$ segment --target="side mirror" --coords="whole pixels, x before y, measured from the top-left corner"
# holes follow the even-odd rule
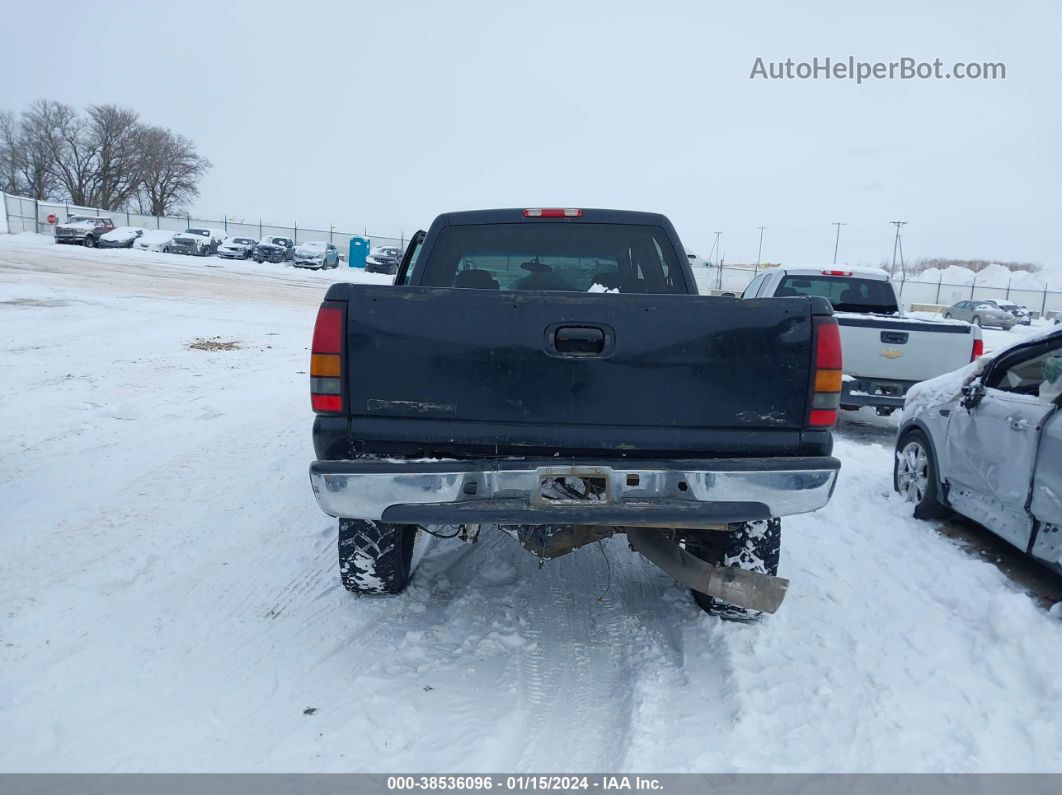
[[[985,388],[982,382],[979,380],[963,387],[961,404],[969,412],[976,408],[985,396]]]

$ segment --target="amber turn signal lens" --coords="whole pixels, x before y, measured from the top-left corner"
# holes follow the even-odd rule
[[[842,389],[842,370],[817,370],[815,378],[815,392],[840,392]]]
[[[341,373],[341,357],[337,354],[315,354],[311,354],[311,376],[326,377],[340,377]]]

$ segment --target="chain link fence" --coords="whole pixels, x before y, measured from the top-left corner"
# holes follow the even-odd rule
[[[42,201],[2,193],[8,233],[33,232],[49,235],[54,234],[55,221],[61,223],[72,215],[102,216],[110,218],[116,226],[127,226],[181,232],[189,228],[200,227],[223,230],[229,236],[249,237],[259,240],[266,236],[279,236],[293,239],[296,244],[312,241],[323,241],[335,243],[340,252],[346,255],[352,237],[368,238],[371,246],[394,246],[404,249],[407,242],[403,234],[398,237],[372,234],[362,231],[347,231],[334,227],[323,229],[301,227],[296,223],[289,225],[231,220],[226,217],[221,219],[205,219],[190,215],[178,216],[155,216],[126,211],[108,211],[100,208],[84,207],[62,202]]]
[[[243,236],[259,240],[266,236],[291,237],[297,244],[312,241],[333,242],[345,255],[352,237],[368,238],[371,246],[394,246],[404,250],[407,241],[404,235],[397,237],[337,229],[319,229],[259,222],[253,223],[223,219],[205,219],[192,216],[152,216],[123,211],[116,212],[59,202],[42,201],[6,194],[2,194],[8,233],[35,232],[49,235],[54,233],[53,217],[60,222],[72,215],[109,216],[116,226],[131,226],[180,232],[191,227],[204,227],[224,230],[228,236]],[[960,284],[920,280],[916,277],[893,281],[902,306],[949,306],[961,300],[990,298],[1010,301],[1027,307],[1042,318],[1062,315],[1062,291],[977,285],[976,278],[969,284]],[[725,291],[740,294],[757,274],[755,267],[695,265],[694,271],[700,291],[704,293]]]

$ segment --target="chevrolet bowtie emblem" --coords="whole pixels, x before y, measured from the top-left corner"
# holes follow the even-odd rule
[[[882,356],[889,359],[894,359],[899,358],[903,356],[903,352],[899,350],[891,349],[885,349],[879,354]]]

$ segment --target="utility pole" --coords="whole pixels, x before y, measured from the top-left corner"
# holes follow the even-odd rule
[[[716,252],[717,262],[717,289],[721,289],[722,273],[722,258],[720,244],[721,231],[715,232],[716,238],[714,246],[714,251]]]
[[[847,225],[845,222],[833,222],[836,228],[835,248],[833,258],[833,264],[837,263],[838,250],[839,246],[839,235],[841,230],[841,226]]]
[[[901,227],[907,223],[906,221],[890,221],[896,228],[896,232],[894,240],[894,249],[892,263],[890,270],[890,280],[894,277],[896,262],[897,250],[903,251],[900,247],[900,233]],[[901,268],[904,269],[901,252]]]
[[[716,255],[718,251],[719,247],[719,238],[722,232],[715,232],[715,241],[712,249],[709,254],[708,261],[710,264],[716,261]]]
[[[754,271],[754,276],[758,273],[758,269],[760,265],[761,261],[762,250],[762,246],[764,231],[767,228],[763,226],[756,227],[760,230],[759,242],[756,265]]]

